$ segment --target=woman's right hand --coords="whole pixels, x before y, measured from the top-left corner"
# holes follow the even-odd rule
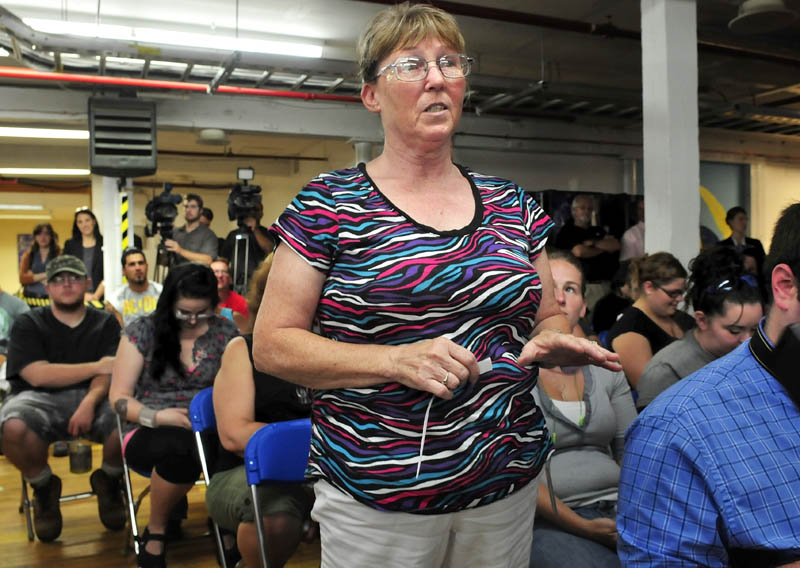
[[[189,416],[189,411],[185,408],[166,408],[156,412],[155,423],[157,427],[164,426],[172,426],[184,428],[190,430],[193,428]]]
[[[455,389],[467,382],[474,383],[480,374],[477,362],[472,352],[444,337],[432,339],[395,347],[392,353],[391,360],[394,380],[412,388],[429,392],[443,399],[451,399]]]

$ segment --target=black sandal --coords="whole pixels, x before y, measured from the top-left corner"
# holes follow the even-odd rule
[[[149,528],[145,528],[143,535],[139,539],[139,553],[137,556],[137,563],[139,568],[166,568],[166,555],[167,539],[165,534],[154,534],[150,533]],[[153,554],[146,551],[145,546],[150,541],[159,541],[163,543],[164,547],[162,553],[158,555]]]

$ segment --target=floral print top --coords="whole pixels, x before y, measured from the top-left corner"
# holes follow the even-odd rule
[[[193,368],[175,369],[169,364],[158,379],[152,376],[150,371],[155,347],[155,328],[152,316],[137,319],[126,327],[123,333],[144,357],[144,364],[141,375],[137,383],[135,396],[136,400],[156,410],[167,408],[188,408],[192,399],[197,392],[212,385],[220,366],[222,354],[229,340],[238,335],[237,327],[228,320],[216,316],[210,319],[208,330],[194,341],[193,358],[197,363]]]

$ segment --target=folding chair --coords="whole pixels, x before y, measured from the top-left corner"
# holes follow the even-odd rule
[[[197,393],[190,404],[190,418],[195,437],[202,468],[205,485],[209,487],[210,479],[202,437],[203,433],[211,431],[216,433],[216,421],[213,406],[213,388],[209,387]],[[219,527],[216,521],[212,519],[221,567],[227,568],[227,563],[225,558],[224,547]]]
[[[124,477],[126,493],[125,494],[129,511],[130,523],[130,534],[132,540],[134,551],[138,558],[140,543],[136,515],[143,499],[149,492],[149,486],[143,490],[135,501],[134,499],[129,467],[125,455],[122,417],[116,413],[117,427],[120,440],[120,444],[122,456]],[[150,472],[137,471],[138,474],[149,479]],[[127,536],[123,551],[123,555],[129,551]]]
[[[309,454],[311,435],[311,424],[309,418],[267,424],[254,433],[248,441],[244,454],[247,481],[251,491],[262,568],[269,568],[257,487],[261,482],[289,482],[300,483],[305,481],[305,472]]]
[[[29,541],[35,540],[31,510],[32,504],[28,494],[27,483],[24,477],[21,474],[21,499],[19,507],[19,513],[24,513],[26,518],[27,535]],[[62,495],[59,499],[59,503],[67,502],[80,499],[90,498],[95,495],[93,491],[89,491],[66,495]]]

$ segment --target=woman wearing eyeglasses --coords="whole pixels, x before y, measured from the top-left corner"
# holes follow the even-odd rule
[[[508,180],[477,173],[452,162],[453,138],[461,116],[470,64],[455,18],[430,5],[402,3],[377,13],[358,44],[363,104],[380,118],[385,136],[381,155],[365,164],[320,175],[303,188],[271,229],[279,242],[254,331],[254,361],[259,371],[314,389],[312,445],[308,473],[316,482],[312,517],[320,523],[323,566],[481,566],[528,566],[538,474],[552,446],[543,417],[532,396],[539,361],[549,365],[602,364],[618,370],[614,355],[587,340],[574,337],[554,297],[545,244],[552,222],[530,195]]]
[[[103,238],[95,215],[89,208],[83,207],[75,211],[71,238],[66,241],[64,247],[64,254],[70,254],[83,260],[90,278],[90,287],[85,296],[85,301],[101,300],[104,295]]]
[[[690,264],[689,290],[687,296],[691,302],[697,326],[682,338],[666,347],[653,357],[644,369],[639,381],[637,407],[643,408],[668,387],[714,360],[728,353],[753,335],[763,314],[763,300],[756,278],[745,272],[740,255],[730,248],[720,246],[701,252]]]
[[[678,308],[685,294],[687,272],[678,259],[668,252],[659,252],[631,261],[631,282],[637,298],[632,306],[625,310],[609,332],[609,343],[618,355],[627,379],[633,389],[637,388],[639,379],[646,365],[653,355],[677,339],[694,326],[694,319]]]
[[[170,512],[192,486],[201,471],[188,413],[190,402],[197,392],[212,385],[226,344],[238,333],[235,324],[214,314],[218,299],[216,278],[208,266],[188,262],[170,269],[154,313],[136,320],[125,328],[116,356],[109,395],[110,401],[117,413],[137,428],[126,433],[123,451],[129,466],[136,470],[151,472],[151,507],[148,528],[144,531],[138,559],[138,567],[146,568],[165,566],[165,531]]]

